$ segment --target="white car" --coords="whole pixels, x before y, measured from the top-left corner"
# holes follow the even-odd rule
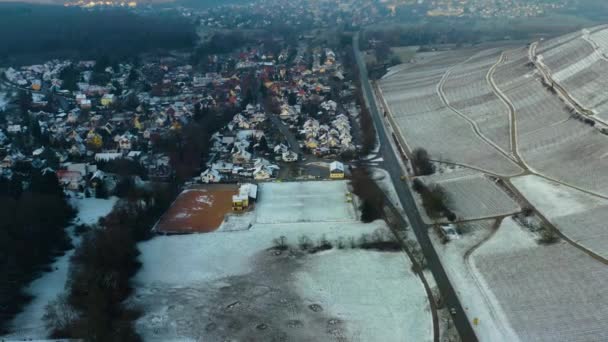
[[[460,239],[460,236],[455,225],[451,224],[445,224],[440,226],[441,230],[448,240],[455,240]]]

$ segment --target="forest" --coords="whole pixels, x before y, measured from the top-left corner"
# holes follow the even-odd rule
[[[167,13],[151,15],[139,15],[122,9],[94,11],[68,7],[5,3],[0,4],[0,63],[18,63],[24,60],[33,62],[37,59],[41,61],[51,58],[95,58],[101,55],[113,57],[127,57],[143,52],[159,49],[174,49],[191,48],[196,40],[195,28],[193,23],[175,14]]]

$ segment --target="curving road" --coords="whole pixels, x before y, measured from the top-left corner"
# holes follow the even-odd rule
[[[353,36],[353,47],[360,74],[361,85],[366,102],[372,116],[381,145],[380,152],[384,160],[385,169],[388,171],[393,182],[399,199],[407,215],[413,230],[422,249],[428,265],[437,283],[443,299],[447,306],[454,309],[453,319],[462,341],[477,341],[477,338],[460,303],[443,267],[440,262],[428,235],[428,229],[418,211],[409,187],[403,184],[401,177],[404,172],[399,163],[397,153],[393,149],[382,122],[382,116],[378,113],[378,109],[367,74],[366,65],[359,49],[359,33]]]

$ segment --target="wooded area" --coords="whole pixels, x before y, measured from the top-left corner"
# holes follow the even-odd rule
[[[99,11],[88,11],[77,8],[66,8],[58,6],[47,6],[9,3],[0,5],[0,63],[5,62],[21,63],[21,56],[27,56],[27,60],[66,57],[94,58],[103,55],[124,57],[155,49],[176,49],[192,47],[196,39],[195,27],[191,22],[176,15],[156,15],[140,16],[122,9]]]

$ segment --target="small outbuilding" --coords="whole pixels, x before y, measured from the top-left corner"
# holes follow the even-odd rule
[[[344,166],[341,162],[335,161],[331,163],[330,164],[330,173],[329,175],[331,179],[342,179],[345,177]]]

